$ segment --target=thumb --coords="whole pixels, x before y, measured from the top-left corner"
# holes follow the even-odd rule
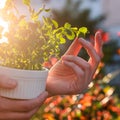
[[[17,81],[13,80],[14,79],[8,78],[8,77],[4,75],[0,75],[0,88],[6,88],[11,89],[16,87],[17,85]]]
[[[77,37],[72,43],[66,52],[65,55],[75,55],[76,56],[79,52],[82,47],[79,42]]]

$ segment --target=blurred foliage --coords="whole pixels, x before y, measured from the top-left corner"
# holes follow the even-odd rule
[[[110,64],[114,62],[113,57],[115,54],[118,54],[117,51],[119,49],[118,42],[117,40],[111,40],[107,42],[106,42],[103,47],[103,50],[105,57],[103,57],[103,61],[107,64]]]

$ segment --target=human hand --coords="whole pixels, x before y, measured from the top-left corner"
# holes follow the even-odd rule
[[[94,74],[103,55],[102,50],[102,41],[100,32],[97,32],[95,35],[94,45],[91,44],[91,43],[80,38],[75,39],[67,51],[59,61],[50,69],[49,74],[47,80],[47,88],[46,88],[50,95],[54,95],[77,94],[81,93],[83,90],[87,88],[89,83],[92,81],[93,77]],[[80,57],[77,56],[77,55],[82,47],[84,47],[90,57],[88,61],[85,60]]]
[[[25,100],[18,100],[5,98],[0,96],[0,120],[30,120],[31,117],[36,113],[39,108],[43,103],[47,97],[48,95],[48,93],[46,92],[44,92],[36,98],[35,99]],[[15,80],[12,80],[5,76],[0,76],[0,87],[4,88],[13,89],[15,88],[17,84]]]

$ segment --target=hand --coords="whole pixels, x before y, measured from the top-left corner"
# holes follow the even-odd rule
[[[93,46],[91,43],[80,38],[75,39],[67,51],[59,61],[50,69],[49,74],[47,80],[47,91],[48,91],[50,95],[54,95],[77,94],[81,93],[83,90],[87,88],[89,83],[92,81],[93,77],[94,74],[97,68],[103,54],[102,51],[102,43],[101,36],[99,32],[97,32],[95,36],[95,42]],[[83,46],[86,50],[89,56],[90,57],[88,61],[85,60],[80,57],[77,56],[78,53]]]
[[[44,92],[36,98],[35,99],[27,100],[18,100],[5,98],[0,96],[0,120],[30,120],[31,117],[36,113],[39,108],[43,103],[47,97],[48,95],[48,93],[46,92]],[[16,81],[10,79],[4,76],[0,76],[0,87],[5,88],[13,89],[15,88],[17,84]]]

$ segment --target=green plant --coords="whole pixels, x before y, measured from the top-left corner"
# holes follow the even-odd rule
[[[17,68],[24,69],[34,69],[39,70],[37,69],[42,69],[42,66],[43,62],[48,60],[51,55],[56,55],[54,56],[59,57],[60,50],[59,46],[60,44],[64,44],[66,41],[66,39],[72,40],[76,37],[82,36],[88,32],[87,28],[85,27],[78,28],[76,27],[72,27],[70,23],[65,23],[64,26],[60,27],[59,26],[57,22],[53,19],[48,17],[42,17],[42,21],[40,18],[41,13],[43,12],[47,12],[50,10],[45,8],[45,6],[44,6],[37,11],[34,10],[31,6],[30,0],[23,0],[23,4],[27,6],[28,8],[30,17],[28,18],[24,16],[26,15],[20,15],[18,14],[19,12],[13,0],[7,0],[5,6],[1,11],[3,19],[9,24],[8,31],[3,35],[7,38],[8,42],[6,43],[1,43],[0,46],[0,65]]]

